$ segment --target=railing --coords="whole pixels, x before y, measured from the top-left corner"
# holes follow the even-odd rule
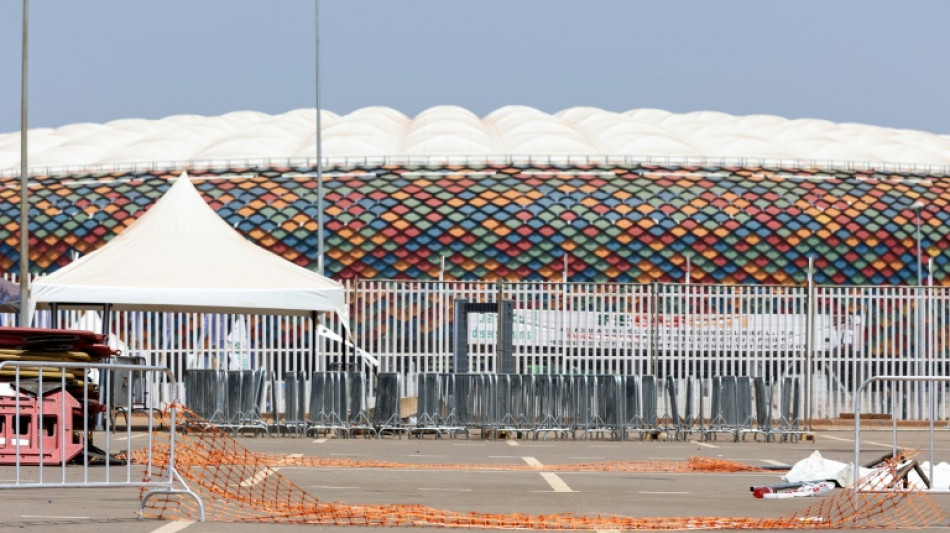
[[[170,370],[179,382],[187,369],[255,369],[273,371],[279,383],[288,372],[359,370],[368,374],[368,390],[375,390],[375,375],[384,371],[402,374],[404,393],[412,396],[419,372],[450,372],[453,368],[455,299],[497,303],[499,298],[513,304],[512,355],[516,374],[613,374],[711,378],[718,375],[745,375],[779,380],[784,376],[803,376],[807,420],[836,418],[851,408],[858,385],[871,375],[925,375],[931,367],[940,376],[950,371],[950,287],[816,286],[811,292],[802,286],[511,282],[367,281],[346,282],[352,320],[353,343],[343,338],[333,316],[324,324],[313,324],[307,317],[113,311],[110,316],[112,339],[125,341],[124,351]],[[911,383],[892,388],[877,383],[859,394],[864,411],[894,412],[899,419],[926,419],[921,385]],[[461,338],[467,339],[470,372],[495,373],[498,355],[495,314],[473,313]],[[60,309],[59,323],[64,327],[102,331],[97,315]],[[946,387],[940,386],[938,417],[950,416]],[[155,400],[169,399],[170,383],[159,383],[151,394]],[[41,312],[33,323],[40,327],[50,324],[49,312]],[[13,325],[16,316],[2,313],[0,325]],[[278,393],[277,408],[282,409],[283,396]]]
[[[950,376],[935,376],[932,372],[934,367],[930,365],[931,374],[919,376],[881,375],[869,377],[858,387],[856,397],[860,395],[865,389],[874,384],[882,384],[915,383],[925,385],[927,399],[926,404],[928,411],[926,417],[929,423],[928,430],[928,460],[929,466],[924,473],[927,477],[926,488],[927,493],[950,493],[950,487],[938,487],[934,486],[935,454],[936,449],[934,440],[935,426],[938,404],[943,401],[938,395],[938,384],[942,385],[941,390],[946,391],[946,386],[950,381]],[[861,418],[862,408],[860,402],[855,401],[854,406],[855,421],[854,426],[854,477],[853,490],[865,492],[883,492],[898,489],[898,487],[868,486],[862,487],[858,482],[861,475],[860,469],[861,433]],[[891,418],[893,422],[891,456],[897,461],[901,454],[897,441],[898,430],[896,423],[897,418],[892,414]],[[898,480],[888,479],[896,485]]]
[[[152,496],[184,495],[197,500],[203,522],[204,510],[200,497],[189,488],[176,469],[175,441],[177,420],[175,403],[170,404],[168,452],[167,464],[157,460],[153,418],[149,416],[144,450],[145,463],[133,469],[132,452],[132,424],[126,420],[125,449],[113,450],[119,439],[112,436],[108,408],[115,402],[133,405],[133,387],[122,388],[114,376],[122,372],[154,383],[160,374],[170,382],[175,381],[168,368],[128,364],[109,364],[48,361],[9,360],[0,362],[0,374],[11,374],[12,396],[6,395],[1,398],[4,440],[0,445],[0,456],[5,464],[14,466],[13,480],[0,483],[0,489],[55,488],[104,488],[127,487],[144,489],[140,511]],[[113,397],[101,404],[86,375],[90,371],[100,372],[99,385]],[[100,416],[105,420],[104,447],[93,445],[91,436]],[[33,393],[28,393],[27,379],[37,387]],[[102,462],[102,466],[92,465],[93,458]],[[123,458],[116,458],[116,452],[122,452]],[[124,390],[124,399],[116,392]],[[26,464],[37,468],[24,469]]]
[[[904,173],[932,176],[944,176],[950,174],[950,166],[938,164],[878,161],[740,157],[628,155],[592,154],[539,155],[517,154],[471,154],[422,156],[410,155],[342,156],[324,157],[326,167],[373,167],[396,164],[411,165],[442,165],[447,163],[473,166],[502,164],[511,165],[542,165],[546,166],[569,165],[615,164],[631,166],[646,165],[717,168],[722,167],[790,169],[809,169],[835,171],[889,173]],[[151,161],[31,167],[28,172],[30,176],[52,176],[88,173],[118,173],[163,171],[286,167],[297,168],[314,168],[317,158],[299,158],[241,158],[210,160]],[[18,178],[21,171],[17,168],[0,170],[0,178]]]

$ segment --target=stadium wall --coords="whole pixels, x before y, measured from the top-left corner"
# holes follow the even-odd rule
[[[684,280],[688,259],[693,283],[800,284],[806,282],[808,257],[814,258],[816,283],[863,285],[917,284],[916,201],[925,205],[919,211],[925,276],[931,258],[936,284],[949,285],[947,249],[950,245],[950,178],[940,175],[816,169],[625,164],[395,164],[331,165],[325,168],[325,224],[326,274],[337,279],[437,279],[443,255],[446,279],[561,280],[566,260],[568,281],[648,283]],[[97,172],[35,177],[31,179],[30,261],[32,272],[50,272],[101,246],[140,216],[168,187],[181,170],[188,170],[208,202],[225,220],[252,241],[306,268],[315,266],[317,202],[314,167],[286,167],[273,164],[243,168],[193,169],[184,163],[176,170]],[[15,271],[18,261],[19,190],[16,177],[0,178],[0,271]]]

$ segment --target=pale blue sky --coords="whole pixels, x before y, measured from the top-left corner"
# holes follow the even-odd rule
[[[482,115],[507,104],[525,104],[550,112],[584,104],[618,112],[636,108],[658,108],[678,112],[713,110],[736,114],[774,114],[791,118],[816,118],[949,133],[950,45],[945,37],[950,3],[942,0],[898,1],[851,0],[761,1],[511,0],[321,0],[322,107],[341,114],[364,106],[387,105],[410,115],[437,104],[457,104]],[[30,125],[35,128],[125,118],[156,118],[176,114],[215,115],[242,109],[276,113],[314,105],[314,0],[30,0]],[[19,129],[21,0],[1,0],[0,11],[0,133]]]

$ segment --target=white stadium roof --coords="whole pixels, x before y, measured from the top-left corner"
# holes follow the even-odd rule
[[[573,107],[552,115],[527,106],[505,106],[481,118],[460,106],[436,106],[411,117],[388,107],[366,107],[342,116],[324,110],[322,118],[324,156],[328,158],[358,157],[392,157],[581,156],[616,156],[652,158],[728,159],[745,158],[770,160],[880,162],[950,166],[950,136],[917,131],[811,119],[792,120],[770,115],[735,116],[716,112],[673,113],[655,109],[637,109],[619,113],[588,107]],[[157,120],[127,119],[100,124],[85,123],[31,130],[29,139],[30,167],[90,167],[130,163],[312,158],[315,154],[314,109],[300,109],[277,115],[245,111],[216,116],[176,115]],[[19,172],[19,132],[0,134],[0,172]]]

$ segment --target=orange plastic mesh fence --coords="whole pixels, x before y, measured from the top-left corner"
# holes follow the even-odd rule
[[[243,448],[239,455],[215,454],[214,459],[220,464],[241,465],[257,467],[307,467],[330,468],[381,468],[432,470],[503,471],[592,472],[658,472],[671,473],[758,472],[771,470],[730,460],[702,457],[692,457],[682,461],[617,461],[552,465],[506,464],[427,464],[305,456],[292,456],[251,452]],[[204,456],[178,456],[176,460],[177,466],[205,466]],[[146,450],[138,450],[131,453],[132,462],[143,465],[147,460]],[[159,453],[153,459],[154,464],[167,460],[167,445],[158,445]]]
[[[945,513],[928,495],[914,490],[896,490],[870,493],[841,490],[792,515],[774,518],[718,517],[634,517],[611,515],[586,515],[567,513],[544,515],[455,512],[414,505],[364,505],[321,501],[282,476],[274,469],[280,466],[351,466],[316,458],[279,458],[273,455],[252,453],[221,431],[202,423],[192,412],[184,410],[184,418],[189,424],[189,433],[176,435],[176,465],[179,473],[204,502],[207,519],[211,521],[380,526],[430,526],[503,529],[618,530],[659,529],[678,530],[704,528],[731,529],[760,529],[924,527],[942,520]],[[144,514],[148,517],[195,520],[199,515],[197,504],[192,499],[175,495],[162,495],[148,500]],[[674,468],[678,471],[725,471],[702,460],[692,459],[688,461],[617,463],[603,463],[643,469],[630,471],[655,472],[660,468]],[[860,482],[862,487],[882,487],[893,483],[896,465],[889,465]],[[599,464],[563,465],[555,470],[606,470]],[[396,463],[361,462],[360,466],[391,466]],[[435,465],[440,468],[472,468],[472,465]],[[157,464],[167,464],[167,458],[153,457]]]

